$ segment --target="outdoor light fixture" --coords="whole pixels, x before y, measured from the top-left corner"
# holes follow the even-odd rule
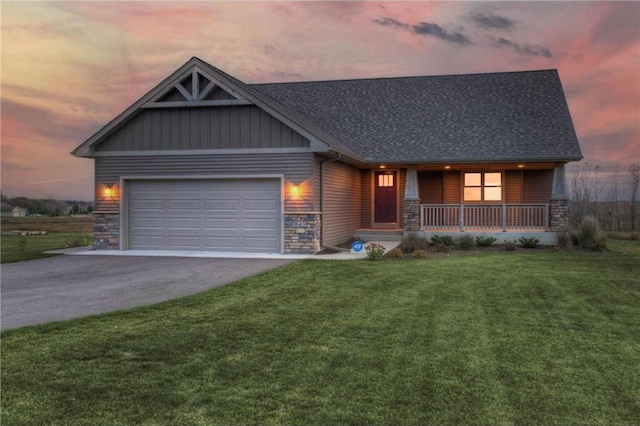
[[[301,192],[300,185],[298,184],[293,184],[291,188],[291,195],[296,198],[301,196]]]
[[[115,194],[116,192],[114,187],[112,186],[105,186],[102,191],[103,197],[106,199],[110,199],[114,200],[115,198]]]
[[[516,167],[520,168],[524,168],[525,167],[524,164],[518,164],[518,166]]]
[[[447,164],[444,168],[448,170],[449,168],[450,170],[450,166],[448,165]]]

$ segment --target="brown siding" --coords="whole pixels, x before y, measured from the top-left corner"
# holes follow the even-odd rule
[[[314,189],[312,184],[313,158],[311,153],[301,153],[297,154],[263,154],[176,156],[126,157],[96,158],[95,162],[96,184],[96,213],[118,213],[120,195],[118,186],[121,176],[173,176],[177,177],[194,176],[211,176],[222,175],[226,176],[267,174],[274,175],[285,174],[285,189],[288,182],[300,184],[303,190],[302,197],[296,200],[285,198],[285,211],[314,211]],[[110,187],[115,185],[117,189],[115,200],[106,199],[102,196],[105,185]]]
[[[418,172],[418,178],[419,194],[422,204],[439,204],[443,203],[443,173],[438,171],[439,172]]]
[[[443,172],[443,204],[457,204],[461,203],[461,176],[460,172],[456,171],[449,172]]]
[[[353,236],[353,231],[361,226],[361,174],[358,169],[339,162],[328,162],[324,164],[323,191],[323,245],[335,245],[343,242]]]
[[[372,228],[372,198],[373,200],[372,191],[372,170],[361,170],[361,195],[362,216],[361,223],[362,221],[361,228]]]
[[[549,203],[551,197],[553,180],[553,170],[524,170],[524,196],[523,203]]]
[[[504,174],[504,193],[505,203],[510,204],[518,204],[523,203],[523,172],[520,170],[507,170]]]
[[[96,147],[96,151],[103,152],[114,151],[177,150],[200,149],[275,148],[308,147],[310,142],[301,135],[257,107],[253,106],[235,106],[231,107],[151,109],[144,110],[121,128]]]
[[[398,213],[398,219],[399,227],[402,228],[404,227],[403,215],[404,211],[404,203],[403,203],[406,186],[406,169],[403,169],[398,172],[399,179],[398,196],[399,194],[398,201],[399,206]]]

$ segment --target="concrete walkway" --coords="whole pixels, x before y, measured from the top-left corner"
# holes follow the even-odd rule
[[[385,247],[385,253],[399,245],[400,241],[372,241],[364,244],[364,249],[359,253],[348,251],[339,253],[318,255],[296,254],[251,253],[225,252],[180,251],[137,250],[95,250],[90,247],[85,247],[66,249],[48,251],[45,253],[56,254],[95,256],[154,257],[176,257],[199,258],[254,259],[293,260],[307,259],[326,260],[357,260],[366,259],[366,247],[374,243]]]

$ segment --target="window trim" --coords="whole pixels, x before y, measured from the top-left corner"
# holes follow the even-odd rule
[[[504,171],[482,171],[470,170],[461,172],[461,202],[465,204],[500,204],[504,203],[505,191],[505,175]],[[485,200],[485,174],[492,173],[500,174],[500,186],[487,186],[490,188],[500,188],[500,200]],[[465,188],[480,188],[481,200],[465,200]],[[465,178],[466,174],[480,174],[481,176],[480,186],[465,186]]]

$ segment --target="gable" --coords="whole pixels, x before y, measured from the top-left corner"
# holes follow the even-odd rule
[[[310,144],[308,139],[254,105],[240,106],[201,107],[193,108],[155,108],[145,109],[95,147],[96,153],[192,150],[251,149],[294,148],[309,148]],[[165,97],[173,98],[174,92],[169,92]]]

